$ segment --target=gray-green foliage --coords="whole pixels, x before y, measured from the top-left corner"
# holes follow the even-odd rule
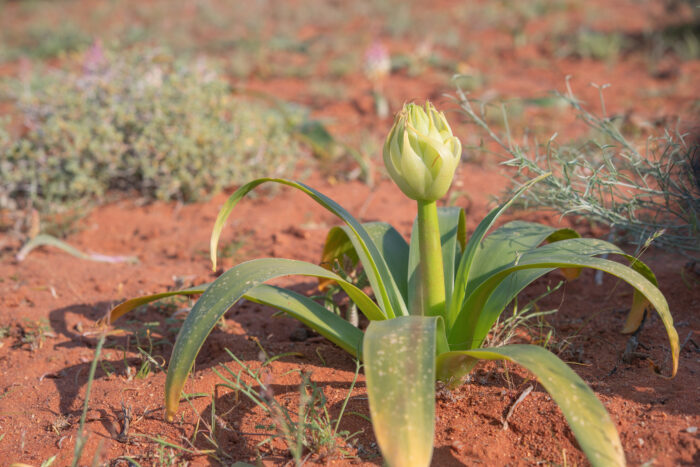
[[[21,33],[13,32],[10,27],[4,28],[0,33],[0,40],[4,44],[0,48],[0,61],[9,61],[24,57],[40,59],[48,59],[79,51],[89,46],[91,41],[90,35],[75,24],[71,22],[55,21],[55,17],[52,21],[41,19],[24,28],[20,29]],[[2,2],[0,2],[0,8],[3,8]],[[10,11],[4,14],[11,15]]]
[[[484,119],[484,112],[475,109],[464,93],[457,92],[462,111],[508,153],[510,159],[504,163],[518,169],[511,188],[515,190],[530,178],[548,172],[554,173],[527,192],[523,198],[527,206],[552,209],[563,214],[574,214],[610,226],[617,235],[623,236],[641,248],[647,246],[653,241],[655,245],[680,252],[688,257],[697,259],[700,254],[700,161],[698,142],[676,131],[667,130],[660,136],[650,137],[645,141],[630,141],[622,132],[619,119],[595,115],[587,111],[569,89],[567,95],[559,95],[594,132],[587,140],[558,142],[553,135],[544,145],[527,139],[517,143],[510,133],[506,120],[506,137],[498,136]],[[606,108],[601,100],[604,114]]]
[[[0,207],[16,208],[30,204],[44,210],[55,205],[78,200],[102,198],[109,190],[136,190],[146,198],[196,200],[255,176],[286,173],[300,157],[300,149],[293,136],[298,111],[291,109],[282,112],[264,104],[232,95],[228,84],[206,61],[177,59],[160,50],[111,53],[96,45],[79,61],[59,70],[37,69],[22,82],[11,82],[6,86],[21,112],[22,135],[15,137],[0,123]]]

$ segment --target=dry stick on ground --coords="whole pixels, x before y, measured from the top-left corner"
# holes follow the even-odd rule
[[[503,421],[502,429],[507,431],[508,427],[508,420],[514,412],[516,407],[530,394],[534,387],[533,385],[529,385],[521,394],[512,405],[509,410]]]
[[[695,348],[696,353],[700,348],[700,346],[690,337],[693,335],[694,331],[690,331],[687,336],[682,345],[681,345],[679,349],[679,353],[683,351],[684,347],[690,342]]]
[[[129,434],[128,436],[129,431],[130,423],[132,419],[132,410],[131,406],[126,406],[122,401],[123,422],[123,426],[121,432],[116,436],[116,440],[122,443],[126,443],[128,440]]]
[[[629,364],[636,358],[644,358],[648,359],[647,355],[636,351],[639,346],[645,347],[639,341],[638,337],[642,330],[644,326],[646,320],[648,316],[648,311],[645,309],[642,319],[638,328],[630,337],[627,342],[625,350],[622,355],[620,359],[623,363]]]

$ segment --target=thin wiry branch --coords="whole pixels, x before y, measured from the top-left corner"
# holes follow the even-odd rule
[[[486,122],[484,106],[480,106],[478,114],[464,92],[458,90],[455,99],[466,116],[507,152],[508,159],[502,164],[517,168],[510,191],[514,191],[529,179],[548,172],[553,174],[529,190],[520,205],[552,209],[564,215],[575,214],[610,226],[615,233],[629,240],[640,248],[653,240],[657,246],[679,252],[694,260],[700,259],[700,229],[698,213],[700,209],[700,147],[697,141],[691,143],[686,135],[666,129],[662,135],[646,139],[644,155],[621,133],[614,118],[598,116],[584,109],[572,92],[567,82],[567,95],[558,94],[593,131],[595,136],[582,144],[574,142],[557,143],[555,134],[543,145],[535,141],[531,146],[525,137],[520,145],[515,141],[506,122],[507,137],[500,137]]]

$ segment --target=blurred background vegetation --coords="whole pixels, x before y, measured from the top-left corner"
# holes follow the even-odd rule
[[[700,9],[693,0],[626,0],[612,3],[601,0],[502,0],[421,2],[391,0],[344,2],[326,0],[233,2],[210,0],[154,0],[150,2],[105,0],[0,0],[0,127],[0,213],[59,212],[88,206],[127,192],[146,200],[195,201],[259,175],[287,176],[316,168],[336,179],[361,178],[370,184],[380,159],[381,137],[389,125],[386,117],[406,100],[440,99],[460,88],[477,107],[472,114],[454,106],[463,118],[456,129],[466,146],[465,158],[477,165],[505,159],[489,156],[493,151],[518,160],[513,187],[538,171],[521,156],[538,145],[513,146],[511,139],[546,141],[556,132],[560,158],[554,158],[562,185],[533,192],[529,206],[547,207],[627,230],[636,217],[647,219],[673,208],[691,242],[697,240],[697,129],[693,129],[700,106],[695,75],[700,71]],[[605,186],[632,185],[636,189],[660,191],[660,203],[642,205],[632,192],[633,205],[612,204],[581,175],[602,167],[607,167]],[[591,76],[620,80],[598,103],[598,90],[577,88],[582,100],[546,93],[561,86],[570,72],[583,88]],[[680,211],[663,201],[677,174],[683,174],[684,204]],[[599,127],[575,124],[592,109],[601,110]],[[664,228],[664,220],[632,236],[641,243]],[[648,141],[665,139],[673,150],[657,144],[653,153],[641,149]],[[650,159],[658,170],[641,173],[634,168]],[[589,204],[584,208],[574,186],[580,182]],[[673,172],[662,169],[672,153]],[[503,131],[508,135],[499,141],[488,137]],[[606,115],[605,101],[617,110]],[[612,127],[621,138],[609,136]]]

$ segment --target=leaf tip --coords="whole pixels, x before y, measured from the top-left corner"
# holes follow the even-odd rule
[[[165,414],[165,420],[170,423],[174,422],[176,411],[172,409],[168,408],[167,407]]]

